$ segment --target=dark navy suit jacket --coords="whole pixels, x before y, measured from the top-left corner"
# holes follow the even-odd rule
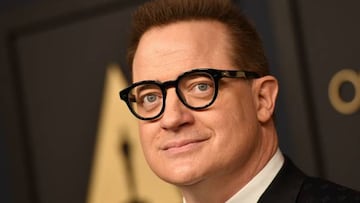
[[[350,189],[328,181],[322,179],[310,177],[306,175],[292,163],[290,159],[286,158],[283,166],[275,178],[267,189],[264,193],[260,198],[258,202],[263,203],[275,202],[276,203],[290,203],[294,202],[299,203],[334,203],[332,202],[360,203],[360,192]]]

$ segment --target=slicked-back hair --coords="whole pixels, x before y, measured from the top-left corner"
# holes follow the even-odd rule
[[[256,72],[262,76],[269,74],[268,63],[266,59],[262,42],[255,28],[236,6],[229,0],[152,0],[142,5],[134,12],[131,33],[131,38],[128,50],[127,57],[129,65],[132,70],[133,61],[140,39],[145,32],[155,27],[162,27],[173,23],[190,21],[195,20],[205,20],[216,21],[224,24],[228,31],[231,46],[230,55],[233,64],[239,69]]]

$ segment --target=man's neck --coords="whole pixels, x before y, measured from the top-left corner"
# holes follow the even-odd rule
[[[282,167],[284,163],[284,158],[280,150],[281,149],[278,149],[274,156],[271,159],[261,171],[248,183],[225,203],[229,203],[248,202],[246,203],[254,202],[258,202],[261,196],[266,190],[274,179]]]
[[[216,177],[212,177],[194,184],[187,186],[181,186],[179,187],[187,203],[214,203],[225,202],[229,199],[236,193],[240,190],[256,176],[265,166],[273,156],[277,150],[277,146],[274,150],[269,150],[266,154],[260,153],[255,155],[259,159],[250,159],[251,163],[245,163],[243,168],[240,170],[233,170],[224,171],[224,173],[219,175]]]

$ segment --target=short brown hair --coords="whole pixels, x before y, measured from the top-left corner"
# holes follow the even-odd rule
[[[131,68],[137,47],[142,36],[145,32],[154,27],[158,27],[181,21],[200,20],[213,20],[224,24],[229,31],[232,48],[232,59],[234,64],[243,70],[254,71],[261,75],[261,76],[270,74],[269,73],[268,63],[266,58],[261,40],[255,28],[236,6],[229,0],[154,0],[145,3],[134,12],[131,33],[131,40],[128,49],[128,62]]]

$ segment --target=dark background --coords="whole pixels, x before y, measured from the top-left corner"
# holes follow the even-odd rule
[[[127,67],[124,58],[131,10],[144,0],[131,1],[119,0],[66,0],[62,1],[22,0],[1,0],[0,5],[0,203],[42,203],[85,202],[101,103],[105,70],[109,64],[118,63],[122,67]],[[342,115],[331,106],[327,93],[330,80],[335,73],[345,68],[360,71],[360,38],[359,14],[360,2],[356,0],[340,1],[335,0],[299,1],[279,0],[275,1],[257,0],[239,0],[235,1],[254,22],[263,38],[273,73],[280,80],[280,92],[277,111],[277,122],[282,150],[295,161],[297,165],[311,175],[320,176],[350,187],[360,190],[360,148],[360,110],[351,115]],[[354,87],[348,84],[342,88],[342,95],[349,100],[355,96]]]

